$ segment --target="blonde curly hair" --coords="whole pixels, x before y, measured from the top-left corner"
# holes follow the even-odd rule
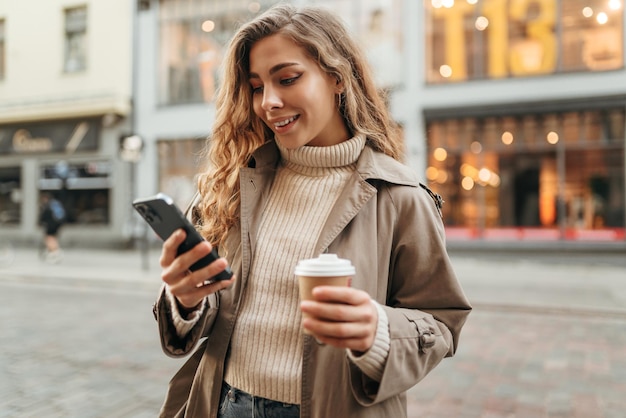
[[[371,70],[361,49],[348,33],[341,21],[330,12],[321,8],[309,7],[298,8],[287,4],[281,4],[271,8],[253,20],[243,25],[232,38],[223,61],[223,79],[216,97],[216,115],[206,152],[207,169],[198,176],[198,187],[201,198],[199,207],[201,220],[200,231],[210,243],[219,246],[231,228],[239,222],[240,210],[240,198],[239,177],[240,168],[247,166],[253,152],[266,141],[274,140],[273,132],[254,114],[252,102],[252,90],[249,83],[249,54],[253,45],[265,37],[279,33],[305,49],[308,54],[323,70],[343,83],[344,91],[338,105],[346,124],[352,135],[360,133],[366,136],[368,145],[374,149],[399,160],[403,158],[403,142],[397,126],[390,117],[383,95],[376,88]]]

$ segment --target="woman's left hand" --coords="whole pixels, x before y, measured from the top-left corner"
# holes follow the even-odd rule
[[[303,319],[303,327],[311,333],[319,342],[341,348],[351,349],[357,355],[366,351],[373,345],[377,329],[378,319],[378,312],[367,292],[349,287],[337,286],[317,286],[312,291],[313,300],[301,301],[301,311],[311,316]]]

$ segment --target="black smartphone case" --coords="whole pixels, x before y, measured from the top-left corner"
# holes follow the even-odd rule
[[[177,253],[179,255],[189,250],[204,240],[191,223],[184,215],[180,209],[176,206],[171,198],[163,193],[151,197],[136,199],[133,203],[134,208],[151,227],[154,231],[162,240],[166,240],[174,231],[181,228],[185,231],[187,236],[184,242],[179,245]],[[211,253],[199,260],[190,267],[191,272],[206,266],[219,258],[214,248]],[[229,267],[215,276],[210,280],[227,280],[231,278],[232,273]]]

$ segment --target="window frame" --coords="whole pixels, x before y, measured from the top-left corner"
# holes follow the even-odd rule
[[[87,5],[81,5],[64,9],[64,48],[63,73],[73,73],[82,72],[87,69],[88,53],[87,43],[88,25],[88,10]]]
[[[0,80],[4,80],[6,76],[6,19],[0,17]]]

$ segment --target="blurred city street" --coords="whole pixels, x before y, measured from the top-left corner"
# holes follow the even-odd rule
[[[283,198],[242,180],[241,173],[294,173],[287,185],[295,185],[318,168],[326,172],[351,170],[377,188],[381,181],[404,184],[380,163],[366,163],[370,147],[400,160],[436,195],[453,265],[473,308],[463,329],[455,357],[446,359],[407,393],[408,418],[626,418],[626,0],[242,0],[84,0],[0,0],[0,418],[140,418],[157,417],[170,380],[185,361],[163,354],[151,308],[161,286],[158,241],[131,202],[164,192],[182,209],[202,190],[202,222],[212,213],[206,191],[217,197],[217,205],[247,222],[246,189],[280,203]],[[305,9],[293,14],[293,43],[273,34],[274,22],[252,38],[239,31],[281,2],[330,10],[346,27],[340,33],[332,18],[308,18]],[[281,167],[270,171],[252,150],[265,141],[282,143]],[[306,170],[290,170],[297,147],[337,144],[342,146],[320,151]],[[325,167],[344,144],[351,164]],[[355,162],[358,150],[348,138],[366,136],[367,152]],[[279,42],[281,54],[252,53]],[[380,217],[380,209],[363,205],[360,214]],[[58,242],[64,250],[61,262],[54,262]],[[320,176],[338,186],[344,177]],[[281,216],[277,229],[294,220]],[[282,195],[293,197],[286,185]]]
[[[474,307],[461,336],[460,348],[454,358],[444,360],[431,374],[409,391],[409,417],[508,417],[566,417],[597,418],[624,417],[626,401],[626,257],[587,254],[535,255],[513,254],[492,256],[451,252],[456,271]],[[138,250],[112,250],[68,248],[61,264],[49,265],[38,258],[36,249],[18,249],[12,265],[0,267],[0,377],[0,417],[156,417],[169,380],[184,360],[168,358],[161,352],[151,306],[159,287],[158,252],[151,251],[145,259]]]

